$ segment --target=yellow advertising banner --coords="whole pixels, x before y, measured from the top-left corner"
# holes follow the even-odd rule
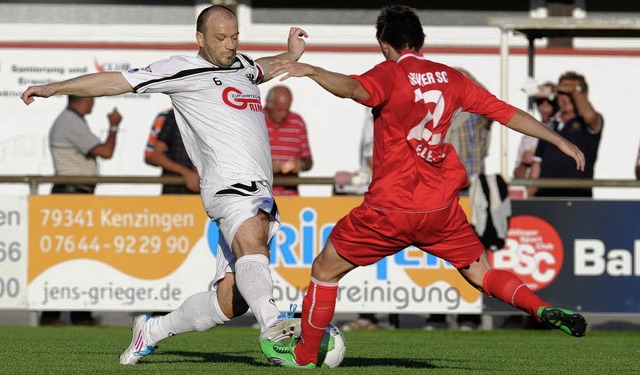
[[[30,196],[29,203],[29,231],[28,302],[31,309],[174,310],[187,296],[210,288],[215,271],[219,232],[217,226],[208,220],[198,196],[124,197],[111,197],[83,195]],[[371,266],[358,268],[344,278],[340,286],[338,312],[436,312],[475,313],[481,310],[480,293],[468,285],[450,265],[415,248],[408,248]],[[290,302],[300,304],[309,280],[312,261],[321,250],[336,222],[362,201],[362,197],[345,197],[322,198],[278,197],[277,201],[281,216],[282,228],[271,242],[271,260],[274,282],[274,298],[281,309],[286,310]],[[468,212],[468,199],[461,202]]]
[[[208,287],[215,271],[215,259],[203,239],[209,222],[198,196],[146,197],[109,197],[86,195],[52,195],[29,197],[29,241],[30,255],[28,269],[29,307],[45,309],[68,308],[119,309],[146,308],[168,309],[177,307],[183,299]]]

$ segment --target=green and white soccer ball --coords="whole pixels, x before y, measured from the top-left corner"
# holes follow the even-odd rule
[[[319,367],[325,367],[334,368],[339,366],[342,362],[345,356],[346,350],[346,340],[338,328],[330,323],[325,332],[318,354],[318,361]]]

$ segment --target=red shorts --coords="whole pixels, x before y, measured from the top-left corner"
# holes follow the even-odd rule
[[[331,242],[342,257],[359,266],[370,265],[387,256],[395,254],[411,245],[449,262],[458,269],[465,267],[478,259],[484,251],[484,247],[468,221],[463,210],[456,201],[452,205],[441,210],[422,213],[413,213],[375,210],[363,204],[355,208],[346,216],[339,220],[330,235]]]

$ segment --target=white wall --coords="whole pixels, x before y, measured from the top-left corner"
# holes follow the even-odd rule
[[[32,25],[0,25],[0,174],[52,174],[52,168],[47,146],[47,131],[52,121],[66,104],[62,98],[38,100],[27,109],[14,93],[23,91],[27,86],[23,79],[64,79],[74,76],[67,71],[74,66],[95,73],[97,65],[117,67],[142,67],[155,60],[175,54],[192,54],[193,32],[184,27],[166,29],[158,26],[135,27],[136,43],[142,43],[143,50],[129,47],[109,48],[103,44],[71,49],[57,44],[47,49],[47,43],[71,42],[131,42],[131,36],[126,27],[75,25],[62,28]],[[590,86],[590,98],[596,109],[605,116],[605,125],[596,172],[596,179],[632,179],[634,163],[640,140],[640,131],[634,111],[639,98],[640,77],[637,73],[640,57],[636,49],[631,49],[626,56],[618,51],[611,54],[589,55],[585,49],[564,55],[539,54],[536,59],[536,80],[541,81],[554,80],[566,70],[575,70],[586,76]],[[353,102],[333,97],[307,79],[291,79],[284,82],[294,90],[293,110],[300,113],[307,122],[315,166],[306,176],[330,176],[339,169],[356,169],[358,165],[358,144],[366,109]],[[102,98],[97,100],[93,114],[88,117],[89,123],[98,134],[106,133],[106,113],[116,105],[124,117],[115,157],[101,165],[103,175],[155,175],[159,171],[144,164],[142,154],[148,130],[156,113],[170,104],[164,95],[152,95],[148,98]],[[436,28],[427,30],[427,46],[440,46],[439,53],[426,53],[429,59],[468,69],[496,95],[500,93],[500,63],[498,54],[471,48],[461,53],[459,47],[466,41],[468,45],[498,47],[499,31],[494,28]],[[348,46],[368,47],[375,46],[373,27],[331,27],[319,25],[303,25],[310,35],[308,41],[309,51],[303,56],[302,61],[349,74],[362,73],[382,60],[381,54],[370,48],[368,52],[356,52]],[[241,50],[255,58],[282,51],[290,25],[255,25],[241,23]],[[521,89],[526,77],[526,55],[511,54],[509,61],[509,102],[525,110],[527,100]],[[64,75],[14,72],[12,66],[63,66],[66,70]],[[499,150],[499,126],[495,125],[488,165],[489,172],[500,171]],[[602,198],[640,197],[639,189],[608,189],[598,188],[595,196]],[[509,168],[513,167],[520,134],[509,132]],[[101,186],[98,193],[109,194],[131,194],[129,186]],[[309,187],[303,193],[326,195],[329,191],[327,187]],[[148,186],[139,191],[144,194],[158,194],[159,186]],[[40,41],[45,41],[41,48],[24,48],[24,42]],[[343,49],[339,52],[323,52],[333,41]],[[640,45],[637,40],[625,40],[619,45],[626,48]],[[576,44],[584,47],[600,42],[581,38]],[[524,38],[514,36],[512,45],[525,46]],[[163,43],[169,43],[150,50],[148,43]],[[272,81],[263,85],[264,91],[277,82]],[[243,13],[246,9],[240,8],[241,20],[249,20]],[[611,41],[607,48],[616,48],[615,41]],[[0,188],[14,191],[16,186]]]

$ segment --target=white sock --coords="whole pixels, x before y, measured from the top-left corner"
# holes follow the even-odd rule
[[[273,283],[269,263],[269,259],[265,256],[260,254],[244,255],[236,261],[236,280],[237,286],[242,296],[254,314],[262,330],[276,320],[280,313],[273,300]]]
[[[219,325],[221,325],[230,320],[222,312],[218,303],[216,290],[198,293],[187,298],[179,308],[164,316],[157,317],[150,319],[147,323],[147,337],[152,341],[146,345],[154,345],[158,342],[170,336],[186,332],[199,331],[204,331]]]

